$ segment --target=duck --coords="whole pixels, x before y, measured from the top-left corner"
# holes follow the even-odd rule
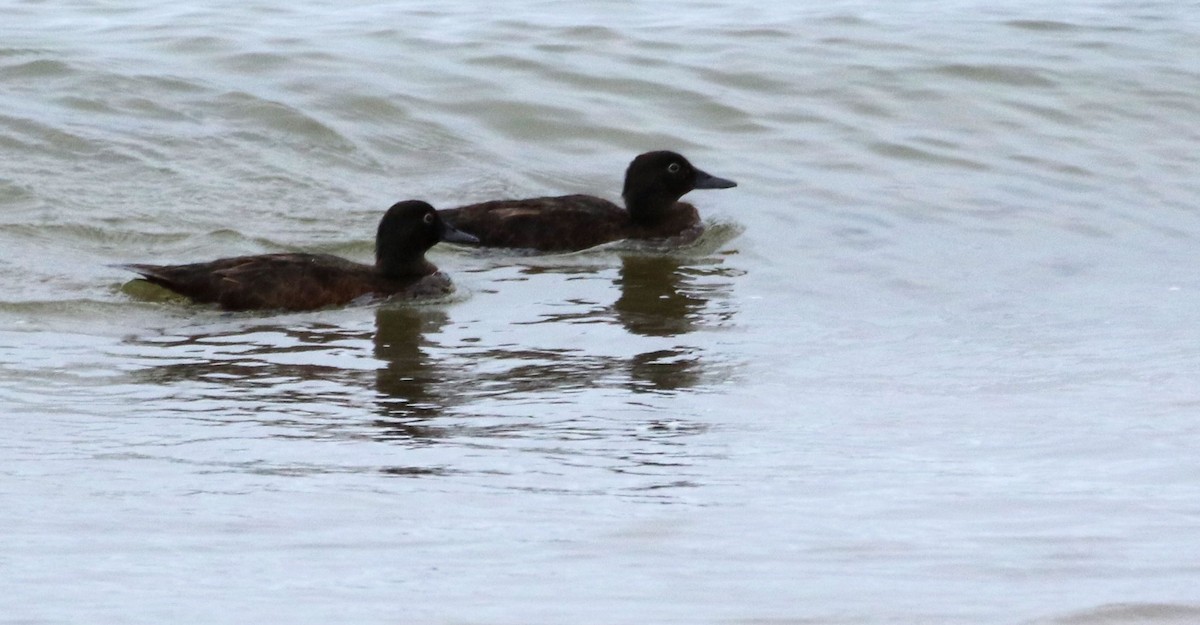
[[[443,220],[476,236],[483,247],[524,248],[545,252],[576,251],[623,239],[665,239],[684,243],[695,239],[704,229],[695,206],[678,201],[682,196],[695,189],[724,189],[738,186],[734,181],[709,174],[695,167],[679,153],[664,150],[644,153],[634,158],[627,169],[622,193],[624,208],[600,197],[582,194],[524,199],[488,201],[439,211]]]
[[[195,302],[212,304],[229,311],[268,310],[304,311],[344,305],[365,296],[414,298],[444,295],[454,290],[450,279],[425,258],[425,252],[440,241],[475,243],[478,238],[445,223],[430,204],[417,200],[405,200],[391,206],[380,221],[377,232],[374,265],[358,263],[331,254],[279,253],[224,258],[207,262],[174,265],[126,264],[116,266],[139,274],[142,279],[187,297]]]

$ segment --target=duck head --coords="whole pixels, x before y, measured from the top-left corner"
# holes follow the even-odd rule
[[[622,195],[634,221],[651,221],[673,206],[683,195],[695,189],[717,189],[737,187],[734,181],[714,176],[695,167],[680,154],[670,151],[654,151],[639,155],[632,161],[627,170]]]
[[[430,204],[415,199],[396,203],[386,212],[378,227],[376,241],[376,266],[388,277],[416,274],[432,273],[437,270],[424,260],[424,253],[439,241],[478,243],[478,238],[446,224]]]

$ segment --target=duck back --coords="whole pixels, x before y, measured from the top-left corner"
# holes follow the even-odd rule
[[[599,197],[584,195],[569,195],[564,196],[492,201],[440,211],[441,218],[453,226],[476,235],[480,240],[480,245],[491,247],[526,248],[544,251],[578,250],[627,237],[631,224],[630,215],[625,209]]]
[[[308,310],[346,304],[362,296],[372,294],[383,296],[397,294],[416,287],[425,276],[416,275],[393,279],[384,277],[373,267],[326,254],[283,253],[227,258],[209,262],[178,265],[131,264],[124,267],[140,274],[148,281],[188,297],[196,302],[217,304],[223,309],[235,311],[258,309]]]

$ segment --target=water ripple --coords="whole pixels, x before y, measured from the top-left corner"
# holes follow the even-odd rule
[[[213,3],[16,3],[6,8],[0,96],[0,399],[6,528],[16,577],[3,613],[19,621],[122,620],[133,606],[149,622],[224,596],[240,616],[372,623],[394,619],[398,584],[417,598],[413,618],[469,622],[586,620],[600,609],[614,622],[990,622],[1187,622],[1194,579],[1195,382],[1200,143],[1200,39],[1189,3],[728,3],[659,6],[594,0],[563,8],[544,0],[492,7],[469,3],[289,3],[223,0]],[[677,148],[703,169],[738,180],[738,189],[689,194],[710,223],[705,237],[683,250],[624,243],[575,254],[530,256],[438,246],[431,256],[459,283],[463,296],[419,307],[386,303],[294,314],[240,314],[128,295],[113,263],[306,248],[368,259],[380,211],[401,197],[425,197],[438,204],[583,191],[617,199],[625,165],[638,151]],[[310,591],[331,585],[348,598],[314,614]],[[1162,603],[1106,605],[1109,586]],[[1056,586],[1078,589],[1073,613]]]
[[[1055,87],[1059,82],[1046,77],[1047,72],[1020,66],[993,64],[949,64],[935,67],[932,71],[947,77],[964,79],[976,82],[990,83],[1020,87]]]

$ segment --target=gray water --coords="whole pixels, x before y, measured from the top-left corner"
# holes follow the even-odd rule
[[[377,4],[238,2],[8,3],[0,37],[0,623],[721,623],[1200,623],[1200,272],[1200,10],[1190,2],[1068,2],[783,3],[463,2]],[[711,227],[695,246],[671,253],[622,245],[575,254],[525,257],[438,246],[430,256],[459,286],[453,299],[425,305],[365,305],[300,314],[225,314],[132,290],[115,263],[193,261],[249,253],[307,249],[369,261],[376,220],[393,201],[417,197],[443,207],[492,198],[587,192],[617,199],[625,165],[639,151],[672,148],[739,188],[690,194]]]

